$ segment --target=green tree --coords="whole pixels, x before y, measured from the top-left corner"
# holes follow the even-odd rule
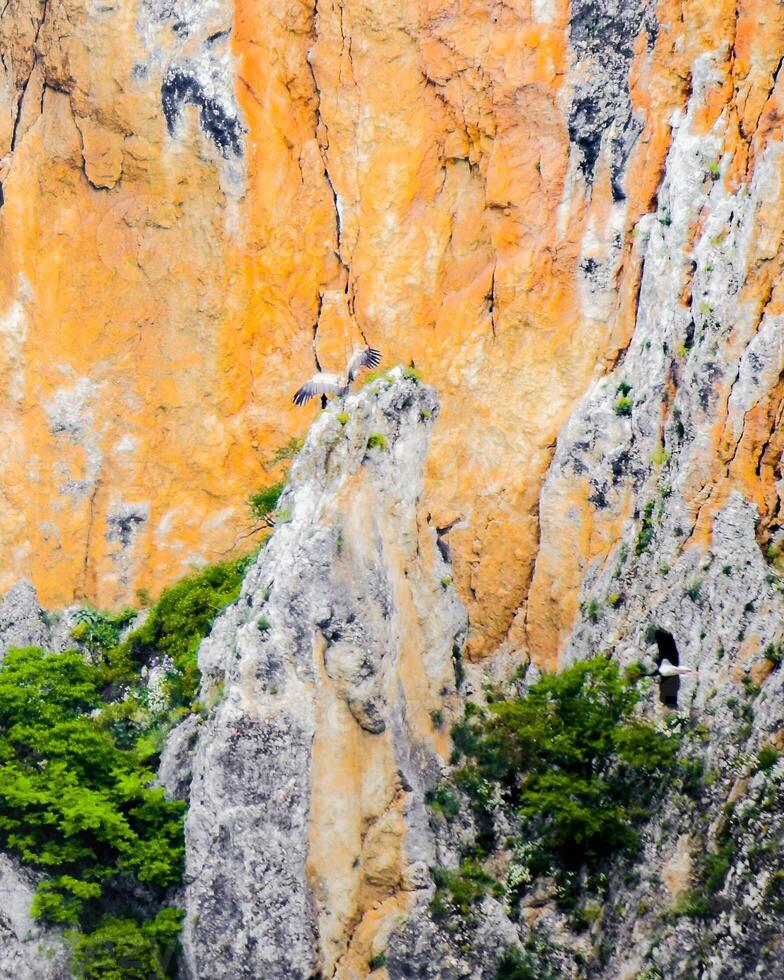
[[[640,693],[611,660],[599,657],[575,664],[557,674],[546,675],[521,698],[497,701],[484,712],[473,712],[454,735],[458,752],[468,757],[456,779],[480,805],[492,795],[486,787],[497,785],[504,801],[518,812],[524,823],[526,836],[539,842],[539,872],[555,864],[571,869],[598,861],[614,851],[632,849],[638,840],[635,826],[647,816],[649,806],[676,756],[678,740],[661,732],[634,714]]]
[[[169,975],[168,970],[177,948],[177,939],[181,926],[183,914],[180,910],[165,908],[150,922],[142,924],[127,918],[107,917],[98,928],[88,935],[79,934],[74,937],[74,965],[79,976],[91,980],[161,980]]]
[[[162,789],[152,787],[153,773],[141,766],[134,751],[119,748],[107,731],[100,728],[94,715],[99,709],[103,679],[99,668],[87,663],[77,651],[51,655],[37,648],[10,650],[0,668],[0,845],[52,875],[40,884],[34,903],[33,913],[51,921],[90,928],[101,914],[106,895],[124,882],[138,882],[155,896],[182,878],[184,803],[166,800]]]
[[[211,566],[165,590],[151,611],[145,623],[110,654],[109,679],[117,681],[133,677],[139,665],[155,655],[169,655],[180,675],[172,680],[172,695],[175,703],[190,705],[198,688],[199,678],[197,655],[200,642],[209,632],[218,613],[238,597],[244,574],[253,559],[252,554],[236,561]]]

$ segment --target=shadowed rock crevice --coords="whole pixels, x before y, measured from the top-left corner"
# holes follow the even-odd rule
[[[671,633],[658,629],[655,632],[655,641],[658,649],[657,666],[661,665],[662,661],[666,660],[674,666],[679,666],[680,662],[677,645]],[[678,707],[678,694],[680,687],[680,677],[676,675],[671,677],[661,677],[659,684],[659,695],[661,703],[671,707]]]
[[[580,168],[588,184],[593,182],[596,165],[605,137],[610,138],[611,187],[614,200],[623,200],[626,196],[624,182],[628,157],[643,128],[643,121],[633,116],[629,88],[629,75],[638,34],[644,29],[647,33],[649,48],[655,43],[658,30],[654,4],[649,0],[575,0],[571,6],[570,43],[576,57],[578,78],[569,114],[568,127],[570,140],[581,151]]]
[[[208,95],[200,82],[194,75],[183,69],[171,68],[164,80],[161,90],[161,99],[168,130],[170,135],[174,136],[185,106],[194,105],[198,111],[200,128],[226,158],[242,156],[243,150],[244,131],[240,120],[215,98]]]

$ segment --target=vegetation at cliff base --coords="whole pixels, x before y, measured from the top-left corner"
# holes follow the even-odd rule
[[[503,953],[498,962],[495,975],[495,980],[555,980],[551,972],[542,967],[540,963],[534,961],[530,955],[516,947],[512,947]]]
[[[0,846],[45,874],[37,889],[31,913],[43,920],[66,927],[73,949],[73,968],[77,977],[131,980],[171,976],[183,912],[165,906],[167,890],[181,881],[184,856],[183,823],[186,803],[166,799],[163,789],[153,785],[160,751],[167,731],[190,711],[199,683],[197,648],[222,609],[236,599],[252,556],[207,568],[165,590],[140,627],[122,638],[135,613],[105,614],[91,608],[78,611],[72,637],[83,649],[52,654],[37,648],[11,649],[0,666]]]
[[[513,902],[522,887],[543,873],[568,878],[582,869],[595,870],[605,859],[618,852],[633,852],[638,842],[638,828],[646,819],[676,760],[678,737],[659,730],[636,713],[640,693],[634,681],[624,676],[614,662],[599,656],[542,678],[521,697],[501,697],[482,709],[469,704],[465,720],[454,729],[455,763],[459,763],[452,783],[469,800],[476,819],[477,837],[473,859],[484,857],[496,845],[494,823],[498,813],[518,823],[519,839],[506,842],[514,853],[509,875],[501,891]],[[437,892],[434,911],[465,910],[492,887],[481,866],[464,862],[455,872],[436,871]],[[446,798],[443,788],[433,800]]]
[[[32,913],[52,923],[79,927],[83,933],[121,933],[144,953],[143,959],[151,968],[159,958],[158,943],[168,928],[170,946],[178,913],[170,909],[157,931],[130,918],[118,918],[113,911],[128,903],[124,896],[134,895],[133,904],[142,896],[150,904],[161,903],[166,888],[180,881],[184,850],[182,825],[185,804],[167,800],[162,789],[151,786],[154,775],[131,749],[122,749],[96,719],[102,703],[103,678],[99,668],[86,662],[79,651],[51,654],[36,648],[10,650],[0,669],[0,845],[49,875],[38,887]],[[92,956],[85,934],[76,943],[85,958]],[[92,969],[84,976],[112,976]]]
[[[163,980],[172,974],[178,939],[184,913],[177,909],[163,908],[153,920],[141,924],[132,919],[111,917],[89,935],[77,934],[73,936],[73,963],[77,976],[91,980]]]
[[[92,607],[88,606],[77,611],[75,617],[77,625],[71,631],[72,638],[86,648],[90,653],[95,655],[112,648],[119,644],[123,630],[132,622],[136,615],[136,611],[130,608],[123,610],[119,614],[103,613]]]

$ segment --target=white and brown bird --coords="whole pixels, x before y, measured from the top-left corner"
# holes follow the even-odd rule
[[[326,402],[326,395],[331,394],[343,397],[348,393],[350,386],[363,368],[371,369],[377,367],[381,359],[381,352],[369,346],[355,350],[348,363],[345,375],[333,374],[320,371],[299,388],[293,398],[294,404],[300,405],[304,404],[311,398],[320,394]]]

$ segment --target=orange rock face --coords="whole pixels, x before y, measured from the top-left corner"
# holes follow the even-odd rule
[[[444,402],[429,464],[428,502],[437,524],[464,518],[452,534],[456,581],[471,613],[471,655],[485,655],[505,640],[551,662],[575,618],[583,569],[608,554],[636,506],[633,493],[607,512],[596,510],[587,483],[574,474],[541,496],[560,430],[590,387],[622,363],[636,326],[645,258],[636,227],[653,210],[672,163],[673,117],[690,107],[688,129],[722,164],[717,186],[742,200],[764,160],[771,191],[742,252],[742,305],[755,310],[727,336],[723,356],[741,358],[763,314],[779,311],[783,210],[775,160],[781,140],[784,28],[776,1],[628,3],[615,15],[589,1],[320,0],[314,5],[222,0],[207,12],[194,3],[10,2],[0,21],[3,73],[0,77],[0,416],[3,504],[0,520],[0,588],[29,575],[49,606],[86,596],[104,607],[128,602],[140,586],[155,592],[190,568],[244,546],[247,495],[276,476],[265,462],[319,410],[294,410],[290,395],[316,362],[334,371],[362,338],[383,350],[386,363],[414,361]],[[697,542],[729,489],[740,485],[769,525],[780,508],[782,381],[770,359],[767,379],[736,432],[730,408],[711,419],[709,436],[689,463]],[[688,217],[678,247],[678,304],[692,304],[693,253],[710,219],[710,208]],[[695,63],[711,56],[711,80],[697,95],[691,91]]]

